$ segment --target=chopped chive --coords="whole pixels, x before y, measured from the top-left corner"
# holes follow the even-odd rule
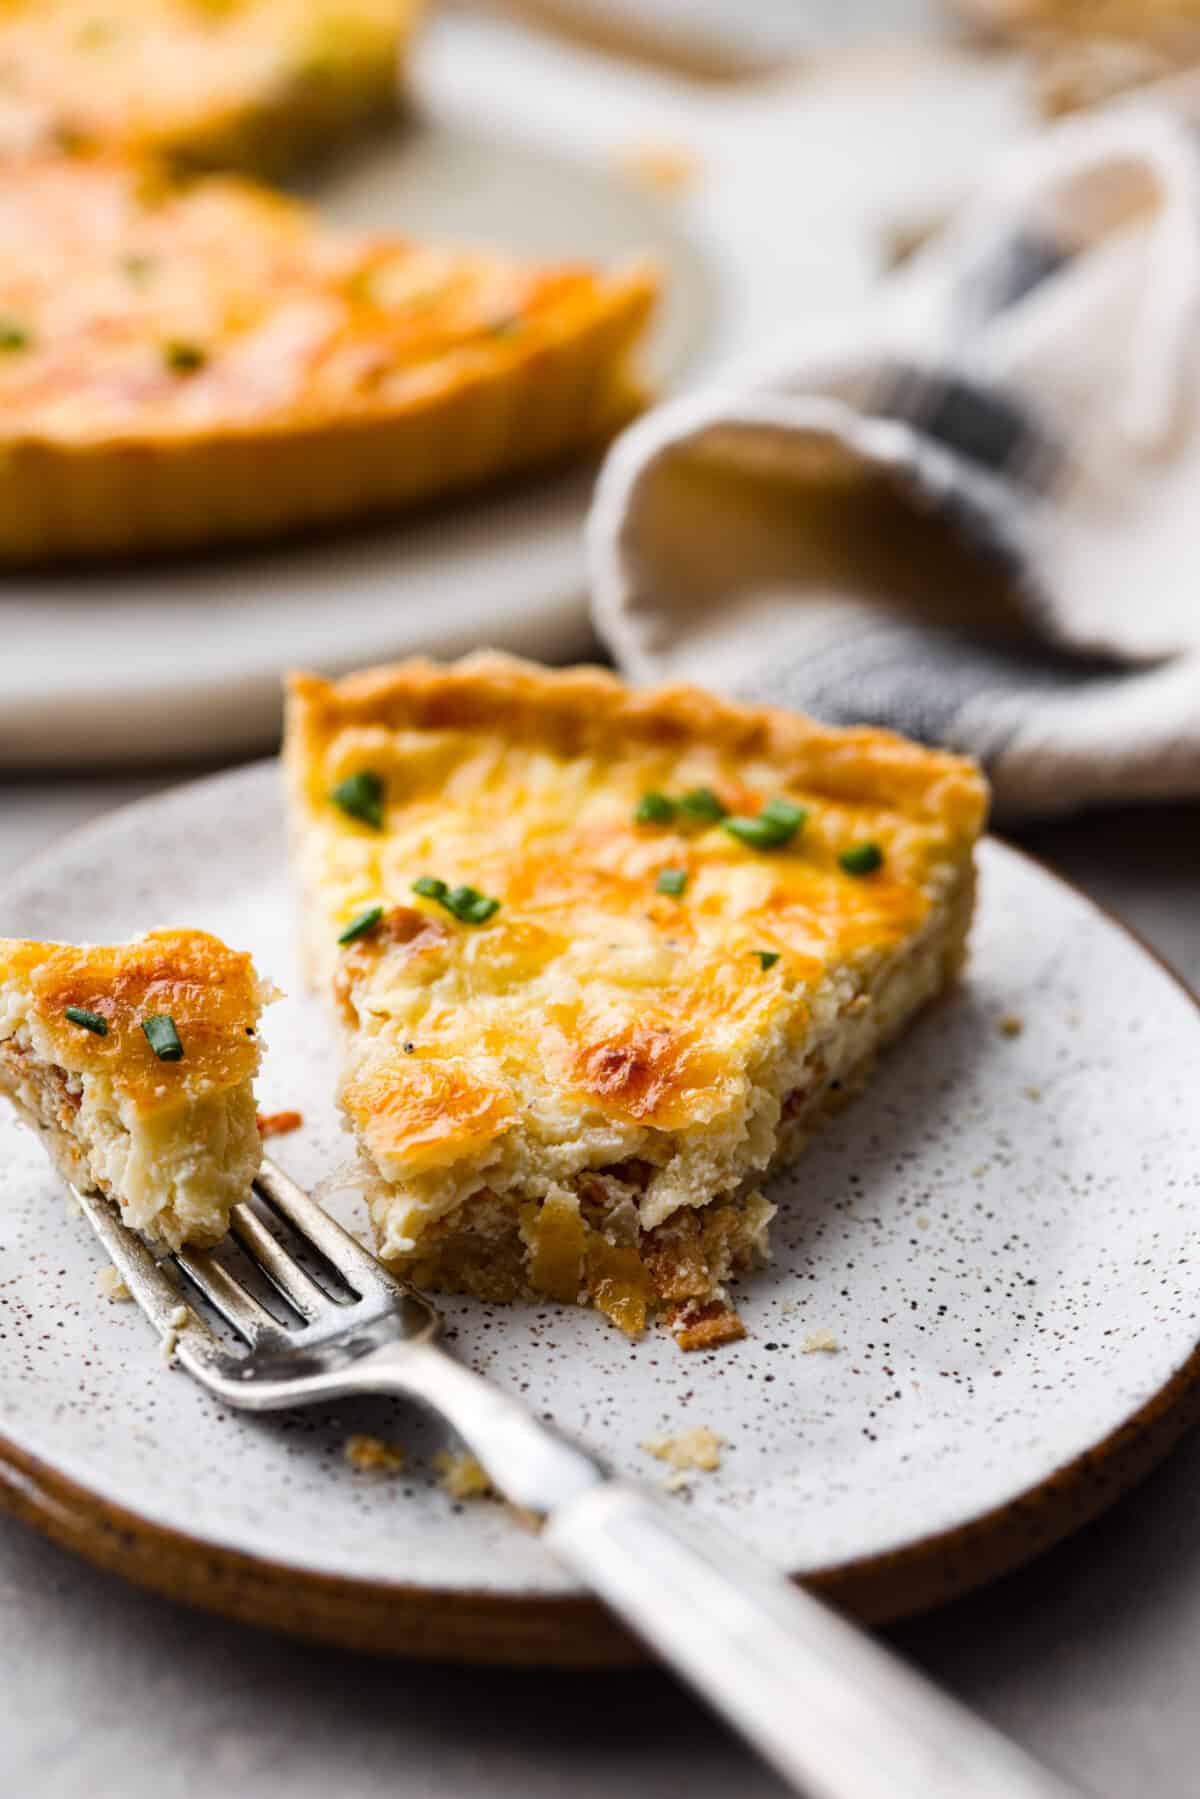
[[[804,824],[808,816],[806,810],[783,798],[776,798],[768,802],[756,816],[730,816],[723,821],[725,831],[749,847],[767,850],[785,846]]]
[[[156,1057],[163,1061],[177,1061],[182,1059],[184,1051],[173,1018],[166,1014],[153,1016],[143,1021],[142,1028]]]
[[[674,816],[674,803],[665,794],[655,791],[643,793],[634,813],[635,822],[639,824],[649,824],[664,825],[671,823]]]
[[[728,816],[728,810],[715,792],[709,787],[698,787],[683,794],[678,801],[679,808],[688,813],[692,818],[714,823],[720,822]]]
[[[440,902],[461,922],[477,925],[485,923],[499,910],[500,901],[482,893],[470,886],[463,885],[451,889]]]
[[[450,889],[443,880],[426,875],[413,882],[413,891],[421,896],[436,901],[461,922],[474,925],[486,923],[500,908],[500,901],[468,885],[460,885]]]
[[[758,951],[752,952],[758,956],[762,970],[767,971],[780,960],[780,952]]]
[[[656,883],[656,892],[676,897],[682,896],[688,883],[688,872],[684,868],[664,868],[658,875]]]
[[[65,1008],[65,1016],[69,1021],[98,1036],[103,1037],[107,1035],[109,1028],[107,1020],[101,1015],[85,1008],[71,1005]]]
[[[884,859],[883,853],[879,845],[871,840],[850,848],[840,854],[838,860],[841,867],[847,872],[856,876],[864,876],[873,873],[882,866]]]
[[[355,942],[374,928],[383,916],[384,908],[380,903],[366,909],[356,916],[337,938],[338,945],[345,945]]]
[[[0,351],[9,352],[19,351],[28,347],[31,341],[30,333],[26,327],[11,319],[0,320]]]
[[[331,801],[349,816],[366,824],[376,831],[383,829],[384,782],[376,771],[364,769],[355,772],[342,781],[329,795]]]
[[[780,829],[786,831],[789,837],[802,828],[807,820],[808,812],[806,808],[798,805],[782,796],[776,796],[769,800],[760,811],[759,817],[767,820]]]
[[[170,372],[181,374],[195,373],[205,366],[208,360],[208,353],[202,346],[185,341],[173,340],[163,346],[163,358]]]

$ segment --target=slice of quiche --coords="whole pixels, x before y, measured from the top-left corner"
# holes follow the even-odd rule
[[[416,19],[418,0],[6,0],[0,11],[0,157],[59,148],[101,148],[164,156],[189,166],[241,168],[276,174],[396,109],[399,57]]]
[[[162,930],[117,947],[93,947],[0,938],[0,1089],[41,1137],[59,1172],[76,1187],[100,1190],[118,1203],[125,1223],[171,1245],[212,1243],[226,1232],[230,1208],[245,1197],[262,1158],[252,1082],[260,1059],[259,1015],[270,997],[248,958],[201,931]]]
[[[757,1185],[863,1077],[877,1050],[958,973],[973,904],[973,846],[984,819],[987,789],[974,765],[873,729],[835,730],[783,711],[736,706],[689,686],[637,691],[594,668],[559,673],[486,654],[447,668],[416,660],[328,682],[306,674],[291,679],[285,759],[311,975],[333,993],[346,1038],[341,1104],[358,1141],[380,1253],[423,1285],[468,1290],[491,1300],[544,1296],[592,1303],[633,1335],[660,1309],[685,1347],[709,1345],[742,1333],[724,1290],[729,1276],[764,1254],[771,1210]]]
[[[180,185],[121,160],[60,157],[0,166],[0,452],[6,473],[0,508],[0,562],[121,554],[262,537],[396,511],[586,452],[612,433],[638,404],[629,356],[653,305],[656,281],[643,266],[605,274],[577,264],[539,266],[493,254],[328,231],[307,207],[236,178],[207,177]]]

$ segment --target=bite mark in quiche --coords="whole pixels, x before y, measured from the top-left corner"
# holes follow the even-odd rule
[[[765,1254],[771,1207],[757,1186],[860,1081],[877,1051],[957,975],[972,911],[974,844],[985,817],[986,786],[973,764],[872,729],[834,730],[780,710],[736,706],[688,686],[633,691],[602,670],[552,671],[486,654],[445,668],[418,660],[329,682],[304,674],[291,679],[285,760],[311,976],[333,995],[344,1036],[343,1111],[358,1142],[380,1254],[425,1286],[468,1290],[490,1300],[543,1297],[592,1303],[633,1336],[658,1312],[685,1347],[709,1347],[742,1333],[725,1283]]]
[[[114,150],[166,158],[189,166],[279,173],[396,109],[399,56],[416,21],[417,0],[8,0],[0,9],[0,158],[65,148]]]
[[[0,1090],[39,1134],[60,1174],[79,1189],[97,1189],[118,1203],[125,1223],[173,1246],[214,1243],[225,1233],[231,1207],[245,1198],[262,1159],[252,1083],[260,1060],[259,1016],[270,995],[249,960],[202,931],[162,930],[119,946],[93,947],[0,938]]]
[[[305,205],[231,176],[179,182],[122,159],[51,157],[0,166],[0,561],[23,563],[139,553],[260,538],[397,512],[585,453],[609,436],[639,404],[631,357],[655,299],[656,279],[641,265],[607,274],[579,264],[535,265],[497,254],[328,230]]]

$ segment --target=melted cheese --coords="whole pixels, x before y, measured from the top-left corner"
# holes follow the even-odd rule
[[[493,657],[439,672],[418,663],[334,686],[300,677],[293,688],[288,755],[315,972],[335,986],[351,1036],[343,1103],[375,1166],[394,1190],[387,1217],[395,1248],[480,1186],[543,1199],[551,1183],[636,1155],[655,1165],[642,1222],[705,1200],[769,1158],[785,1082],[879,971],[945,929],[948,905],[969,875],[970,848],[983,816],[984,786],[970,765],[873,733],[834,733],[793,720],[796,748],[745,729],[759,714],[707,700],[711,728],[689,728],[681,690],[634,697],[601,673],[550,675]],[[718,825],[638,825],[634,811],[646,791],[675,794],[709,786],[731,810],[752,813],[780,794],[807,808],[807,823],[786,848],[750,850]],[[419,876],[472,886],[502,903],[482,927],[461,923],[412,890]],[[385,785],[384,829],[350,819],[329,797],[341,781],[368,769]],[[882,848],[883,868],[863,879],[842,870],[840,852],[869,840]],[[374,905],[385,909],[381,925],[344,950],[335,941],[351,919]],[[685,870],[688,884],[679,898],[655,890],[663,869]]]
[[[8,0],[0,9],[0,156],[11,157],[66,146],[115,148],[259,168],[288,160],[284,152],[324,136],[337,137],[358,112],[378,111],[391,102],[397,51],[415,11],[413,0]]]

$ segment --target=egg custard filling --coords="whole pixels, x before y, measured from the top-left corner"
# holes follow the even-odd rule
[[[259,1016],[272,994],[259,980],[249,958],[201,931],[156,931],[122,946],[94,947],[0,938],[0,1089],[23,1121],[37,1131],[60,1174],[77,1188],[102,1192],[117,1203],[126,1224],[172,1246],[213,1244],[225,1233],[231,1208],[246,1197],[262,1158],[252,1083],[260,1060]]]
[[[419,1283],[501,1300],[545,1298],[592,1304],[633,1337],[659,1314],[685,1348],[710,1346],[742,1334],[727,1281],[765,1256],[772,1207],[758,1186],[862,1080],[878,1050],[958,974],[972,913],[974,844],[984,821],[987,788],[973,764],[873,729],[835,730],[779,710],[733,705],[689,686],[637,691],[594,668],[556,672],[485,654],[444,668],[420,660],[329,681],[301,674],[291,680],[285,756],[295,859],[304,896],[306,950],[313,979],[333,997],[344,1039],[343,1111],[357,1142],[380,1254]]]

